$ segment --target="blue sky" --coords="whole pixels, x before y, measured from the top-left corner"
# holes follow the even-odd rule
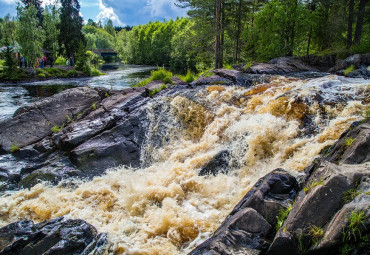
[[[80,0],[81,10],[81,14],[86,21],[90,18],[96,21],[103,20],[112,19],[115,25],[125,26],[126,25],[132,25],[145,24],[150,21],[167,19],[165,20],[173,19],[177,17],[181,17],[186,15],[186,10],[178,7],[174,5],[175,0]],[[17,0],[0,0],[0,17],[4,17],[9,12],[12,16],[16,16],[16,4]],[[54,0],[44,0],[44,4],[56,2]]]

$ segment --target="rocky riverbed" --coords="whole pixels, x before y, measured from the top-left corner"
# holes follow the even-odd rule
[[[2,196],[0,202],[0,254],[122,254],[271,254],[286,253],[337,254],[345,249],[356,254],[367,254],[369,247],[368,239],[370,132],[369,113],[370,83],[363,78],[347,78],[322,72],[324,67],[288,58],[275,60],[265,65],[260,64],[244,70],[215,70],[211,77],[202,77],[189,85],[175,78],[172,85],[156,93],[162,86],[162,82],[153,82],[144,87],[119,90],[80,87],[71,89],[18,109],[12,118],[0,122],[0,143],[2,167],[0,173]],[[366,57],[360,56],[335,65],[342,67],[358,61],[359,75],[368,61]],[[355,215],[360,219],[354,229],[352,219]]]

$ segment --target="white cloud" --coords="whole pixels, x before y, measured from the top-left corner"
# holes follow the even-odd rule
[[[0,0],[1,3],[4,3],[9,5],[14,3],[18,0]]]
[[[124,26],[124,24],[122,23],[112,7],[106,7],[102,0],[99,0],[99,6],[100,12],[97,17],[98,20],[106,21],[109,19],[111,19],[115,25],[116,24],[122,26]]]

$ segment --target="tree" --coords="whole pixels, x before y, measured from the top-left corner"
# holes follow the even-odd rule
[[[13,52],[12,49],[11,44],[7,35],[5,35],[4,42],[6,49],[4,56],[5,58],[5,63],[3,73],[4,71],[5,77],[5,78],[11,80],[15,77],[18,70],[17,69],[17,63],[13,56]]]
[[[347,37],[347,48],[349,49],[352,45],[352,38],[353,34],[352,32],[354,16],[354,0],[349,0],[349,9],[348,20]]]
[[[83,20],[79,14],[80,6],[78,0],[61,0],[60,17],[60,22],[58,26],[60,33],[58,37],[58,41],[60,49],[60,53],[67,57],[71,59],[71,65],[74,65],[74,61],[75,55],[79,48],[80,43],[85,44],[85,39],[83,33],[82,34]]]
[[[17,10],[18,14],[17,15],[19,21],[16,28],[16,37],[18,42],[21,47],[21,53],[26,56],[32,67],[38,57],[39,58],[43,56],[42,47],[45,39],[44,32],[40,26],[38,26],[39,21],[37,17],[37,11],[35,7],[31,5],[27,8],[18,5]]]
[[[115,36],[115,30],[113,26],[113,23],[111,19],[109,19],[104,27],[104,31],[105,29],[110,35]]]
[[[46,8],[44,12],[43,27],[44,27],[45,35],[44,49],[48,51],[47,57],[51,59],[51,65],[53,65],[53,60],[56,60],[57,56],[57,53],[59,49],[58,42],[59,31],[58,29],[59,19],[58,12],[55,6],[51,6],[53,7]]]
[[[365,11],[366,4],[367,0],[360,0],[359,6],[358,9],[358,13],[356,27],[354,39],[354,44],[359,44],[361,40],[363,23]]]
[[[21,0],[21,1],[25,6],[27,8],[32,5],[36,8],[37,12],[37,17],[39,21],[39,25],[41,25],[43,22],[43,11],[44,11],[41,5],[42,4],[42,0]]]

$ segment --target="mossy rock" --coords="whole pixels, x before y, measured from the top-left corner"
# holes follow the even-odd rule
[[[58,181],[58,177],[55,175],[51,173],[35,172],[34,172],[22,179],[23,180],[19,183],[21,187],[26,188],[31,188],[41,182],[48,182],[55,183]]]

